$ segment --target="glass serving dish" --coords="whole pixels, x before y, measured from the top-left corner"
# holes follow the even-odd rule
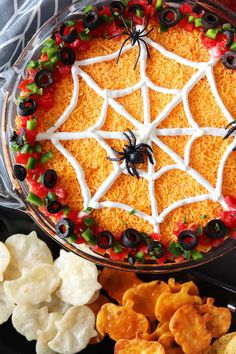
[[[130,271],[136,271],[144,273],[167,273],[184,270],[201,265],[217,258],[221,257],[236,247],[236,241],[232,239],[228,239],[221,245],[205,254],[201,261],[186,261],[182,263],[175,263],[157,264],[152,262],[143,264],[138,263],[134,265],[130,265],[127,261],[116,261],[97,254],[92,251],[84,244],[75,246],[58,237],[55,232],[55,226],[50,219],[46,217],[37,207],[27,202],[28,186],[25,182],[20,182],[13,176],[14,156],[11,150],[9,144],[10,137],[15,126],[16,106],[16,102],[19,92],[17,88],[20,82],[24,77],[26,69],[26,65],[33,57],[37,57],[40,51],[41,45],[45,39],[49,37],[55,28],[59,27],[65,20],[74,16],[78,17],[82,15],[82,9],[89,4],[94,5],[101,4],[101,1],[81,0],[66,8],[67,9],[52,18],[46,23],[42,27],[33,37],[17,61],[11,69],[0,75],[1,96],[0,94],[1,114],[0,165],[0,205],[10,208],[18,209],[32,217],[35,221],[46,233],[63,247],[99,265]],[[212,0],[210,1],[201,0],[199,1],[190,1],[191,4],[198,3],[209,10],[214,11],[228,22],[236,26],[236,14],[218,2]],[[184,1],[174,1],[171,3],[184,3]]]

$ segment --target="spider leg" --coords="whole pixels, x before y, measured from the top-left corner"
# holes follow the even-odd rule
[[[133,132],[128,128],[129,129],[127,129],[129,133],[133,139],[133,144],[135,147],[136,143],[136,138]]]
[[[144,32],[147,28],[149,24],[150,16],[148,16],[146,24],[142,31],[141,30],[140,34]]]
[[[152,32],[153,30],[153,28],[145,34],[144,34],[140,36],[139,37],[141,38],[146,36]]]
[[[152,154],[147,150],[145,152],[147,155],[151,164],[154,165],[154,162]]]
[[[124,32],[119,34],[114,35],[111,37],[108,38],[111,39],[122,36],[123,35],[127,33]]]
[[[125,159],[125,157],[116,158],[112,158],[108,157],[106,158],[110,161],[121,161]]]
[[[131,176],[134,176],[133,172],[131,170],[129,165],[129,161],[125,160],[126,168],[128,172]]]
[[[141,143],[137,145],[136,148],[143,147],[147,148],[148,149],[152,152],[153,152],[153,149],[147,144]]]
[[[225,131],[227,129],[232,125],[236,123],[235,119],[234,121],[230,122],[225,128]]]
[[[130,35],[123,43],[121,47],[116,61],[117,64],[120,58],[120,56],[124,47],[124,46],[126,43],[130,38]]]
[[[119,155],[123,155],[123,153],[118,151],[112,147],[111,148],[115,153]]]
[[[140,177],[138,172],[135,166],[131,161],[130,163],[132,172],[134,176],[136,176],[139,180],[139,176]]]
[[[234,127],[232,127],[223,138],[223,140],[224,140],[230,136],[235,130],[236,132],[236,126]]]
[[[123,132],[123,133],[127,139],[129,143],[128,147],[129,146],[132,146],[132,142],[130,138],[127,133]]]
[[[138,56],[135,63],[134,67],[134,71],[136,68],[140,57],[141,51],[141,46],[138,38],[137,44],[138,42],[139,51]]]
[[[139,40],[144,43],[148,54],[149,59],[150,57],[150,53],[146,42],[141,38]]]
[[[129,34],[133,34],[132,33],[130,29],[124,19],[123,15],[120,16],[120,17],[123,23],[127,30],[128,30]]]

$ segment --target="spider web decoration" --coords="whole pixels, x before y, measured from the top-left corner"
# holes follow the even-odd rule
[[[62,145],[59,141],[86,139],[91,138],[95,139],[110,157],[117,157],[104,139],[124,139],[123,133],[103,131],[102,127],[106,119],[107,110],[109,105],[119,114],[135,126],[134,133],[137,138],[137,143],[148,143],[151,147],[155,144],[172,158],[175,164],[165,166],[155,172],[156,161],[154,157],[154,166],[148,160],[148,171],[138,170],[139,175],[147,181],[152,215],[136,210],[135,215],[151,223],[155,232],[159,232],[159,225],[170,212],[181,206],[206,200],[218,201],[223,208],[228,209],[222,195],[223,174],[225,163],[236,143],[236,136],[233,141],[226,149],[218,167],[216,188],[215,188],[195,169],[189,166],[191,149],[195,140],[202,136],[212,136],[223,137],[226,129],[207,127],[201,128],[194,119],[189,106],[188,95],[193,88],[203,77],[207,78],[212,92],[221,110],[229,123],[234,119],[225,106],[217,90],[213,70],[219,59],[212,58],[207,62],[197,62],[191,61],[169,51],[151,39],[144,37],[146,43],[167,58],[197,70],[188,81],[181,90],[164,88],[156,85],[146,75],[147,50],[144,43],[141,43],[140,70],[140,81],[131,87],[117,90],[101,89],[90,75],[84,71],[81,67],[112,60],[118,58],[119,50],[111,54],[87,59],[75,62],[72,68],[72,74],[74,85],[74,91],[70,104],[52,127],[45,133],[38,133],[37,141],[50,140],[53,144],[70,163],[74,169],[81,188],[85,208],[90,207],[94,209],[105,208],[119,208],[129,212],[133,210],[131,206],[119,202],[109,201],[99,201],[111,187],[118,177],[123,173],[127,174],[125,163],[113,162],[113,170],[101,185],[92,197],[84,176],[83,171],[79,163],[71,153]],[[159,213],[154,191],[154,184],[163,174],[173,169],[177,169],[185,172],[208,191],[207,194],[186,198],[175,202]],[[88,86],[104,99],[103,105],[97,122],[85,131],[73,132],[56,132],[68,118],[77,105],[79,90],[79,76],[85,81]],[[138,121],[119,103],[115,99],[129,94],[141,88],[143,100],[144,124]],[[158,128],[158,126],[173,110],[182,101],[184,109],[190,128]],[[156,117],[151,123],[150,112],[149,89],[165,94],[172,94],[173,98]],[[185,148],[184,159],[158,138],[163,136],[191,136]],[[124,47],[122,54],[134,48],[129,44]],[[137,26],[137,29],[142,30],[144,26]]]

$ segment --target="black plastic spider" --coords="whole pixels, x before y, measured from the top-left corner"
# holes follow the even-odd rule
[[[235,120],[231,122],[225,127],[225,131],[226,130],[231,126],[232,126],[228,131],[224,137],[223,140],[227,139],[230,135],[232,135],[235,130],[236,132],[236,120]],[[235,151],[236,151],[236,147],[232,150]]]
[[[116,62],[118,63],[121,54],[124,47],[128,40],[132,41],[130,42],[133,47],[137,42],[139,49],[138,57],[137,58],[134,66],[134,70],[135,70],[139,60],[141,52],[141,48],[140,41],[145,45],[148,55],[149,59],[150,57],[150,53],[147,44],[142,38],[146,36],[152,32],[153,28],[146,33],[144,33],[147,28],[149,24],[149,20],[150,18],[148,17],[145,27],[141,30],[136,30],[135,26],[134,28],[133,16],[132,15],[131,21],[131,25],[129,28],[125,20],[121,14],[120,17],[127,31],[126,33],[126,31],[122,33],[111,37],[110,39],[112,38],[119,37],[125,34],[129,36],[126,38],[121,47]]]
[[[135,166],[135,165],[140,163],[144,163],[144,160],[145,154],[147,155],[151,164],[154,164],[153,158],[151,153],[153,153],[153,151],[151,147],[147,144],[141,143],[137,145],[136,144],[136,138],[133,132],[129,129],[128,128],[129,135],[130,133],[131,139],[127,133],[123,132],[128,141],[128,144],[123,148],[123,152],[116,151],[113,147],[112,149],[116,154],[121,155],[123,155],[121,157],[113,158],[108,157],[108,160],[113,161],[120,161],[125,160],[127,170],[130,175],[139,178],[139,174]]]

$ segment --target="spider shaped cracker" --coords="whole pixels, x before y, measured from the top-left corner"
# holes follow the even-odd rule
[[[116,154],[121,155],[120,157],[112,158],[108,157],[108,160],[113,161],[120,161],[125,160],[127,170],[130,175],[139,178],[139,174],[137,170],[135,165],[140,163],[144,163],[144,158],[146,154],[151,164],[154,164],[153,158],[151,153],[153,153],[153,151],[151,147],[147,144],[141,143],[137,145],[136,142],[136,138],[133,132],[129,129],[128,128],[129,135],[130,133],[131,139],[128,134],[124,132],[123,133],[128,141],[128,144],[123,148],[123,152],[116,151],[113,147],[112,149]]]
[[[141,46],[140,42],[141,42],[145,45],[148,55],[149,59],[150,57],[150,53],[147,44],[143,39],[143,37],[145,37],[152,32],[153,28],[146,33],[145,32],[149,24],[149,20],[150,18],[148,17],[145,27],[141,30],[135,28],[133,18],[133,13],[132,15],[130,28],[127,24],[122,14],[120,14],[120,17],[127,31],[126,33],[126,31],[122,33],[111,37],[110,39],[114,38],[115,37],[119,37],[125,34],[129,37],[125,39],[120,49],[116,62],[118,63],[120,56],[125,45],[129,40],[131,41],[131,45],[134,46],[137,42],[139,49],[138,56],[135,63],[134,67],[134,71],[135,70],[139,60],[141,52]]]

